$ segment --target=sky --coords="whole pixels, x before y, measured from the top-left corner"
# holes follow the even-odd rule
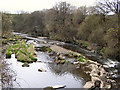
[[[18,13],[20,11],[31,12],[39,10],[48,9],[52,8],[57,2],[66,1],[66,2],[71,4],[72,5],[77,7],[84,6],[94,6],[96,1],[97,0],[0,0],[0,11],[5,11],[11,13]]]

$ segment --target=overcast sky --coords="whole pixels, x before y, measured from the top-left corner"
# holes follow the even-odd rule
[[[23,10],[28,12],[32,12],[38,10],[49,9],[53,7],[56,3],[56,2],[65,1],[68,3],[70,3],[72,5],[78,7],[87,5],[85,6],[91,6],[95,5],[96,0],[0,0],[0,11],[6,11],[11,13],[15,13],[15,12]]]

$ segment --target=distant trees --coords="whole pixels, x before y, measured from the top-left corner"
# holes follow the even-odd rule
[[[3,33],[7,33],[11,31],[11,26],[12,22],[9,17],[6,13],[2,13],[2,31]]]
[[[105,14],[103,15],[107,15],[107,14],[112,12],[113,13],[115,14],[110,17],[106,19],[109,19],[106,25],[107,25],[107,32],[105,36],[105,39],[107,42],[106,41],[107,45],[105,51],[106,56],[111,56],[119,58],[118,57],[120,58],[120,53],[119,55],[120,51],[120,1],[118,0],[103,0],[100,2],[98,2],[97,6],[101,13]]]
[[[55,38],[63,41],[69,41],[73,40],[73,39],[75,35],[70,36],[72,35],[70,34],[75,34],[73,27],[73,23],[72,18],[73,9],[71,5],[65,2],[59,2],[61,3],[57,3],[52,9],[46,11],[45,19],[46,27],[47,30],[51,32],[48,33],[50,34],[50,38],[55,39]]]
[[[118,29],[115,30],[114,28],[110,28],[107,32],[105,36],[105,41],[107,45],[105,51],[105,55],[108,57],[118,57],[119,56],[120,57],[119,53],[120,49],[118,45]]]
[[[13,24],[13,29],[16,31],[27,33],[32,32],[33,34],[40,35],[42,36],[44,32],[43,32],[45,27],[44,24],[44,12],[40,11],[36,11],[30,14],[26,13],[22,13],[18,15],[16,14],[17,15],[12,15],[13,19],[13,23],[12,26]]]
[[[103,22],[100,15],[90,15],[88,16],[87,16],[83,22],[81,24],[79,28],[79,30],[78,35],[79,39],[85,40],[89,40],[94,42],[96,41],[92,39],[100,39],[102,38],[98,38],[94,37],[95,33],[101,33],[97,31],[100,31],[99,27],[100,29]]]
[[[74,25],[80,25],[81,22],[83,22],[87,14],[87,8],[85,6],[81,6],[83,7],[80,7],[74,11],[73,16],[73,21]]]

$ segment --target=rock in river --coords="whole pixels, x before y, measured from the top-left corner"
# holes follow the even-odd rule
[[[45,90],[57,90],[55,89],[65,88],[67,86],[65,85],[57,85],[55,86],[49,86],[42,89]]]
[[[41,72],[46,72],[46,70],[42,68],[41,68],[37,70]]]

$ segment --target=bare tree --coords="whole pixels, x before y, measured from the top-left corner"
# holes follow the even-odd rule
[[[101,11],[102,13],[107,14],[111,12],[116,13],[114,14],[118,14],[120,11],[120,1],[118,0],[103,0],[99,2],[98,2],[97,6]]]

